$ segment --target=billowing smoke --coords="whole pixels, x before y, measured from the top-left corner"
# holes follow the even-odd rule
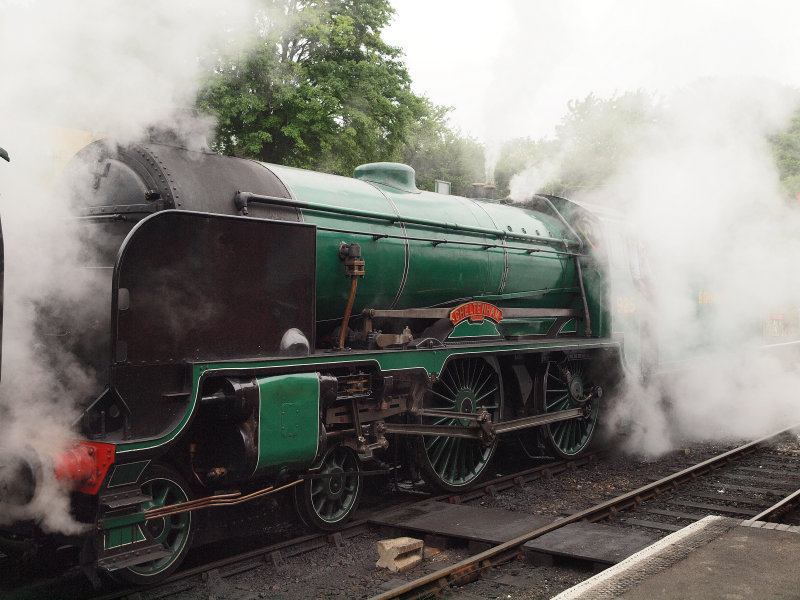
[[[646,449],[660,449],[684,435],[694,439],[750,437],[800,422],[800,403],[791,391],[800,383],[795,345],[766,350],[762,347],[798,338],[797,324],[800,305],[800,270],[796,265],[800,213],[780,188],[778,172],[767,138],[786,126],[800,99],[797,92],[766,81],[735,79],[702,80],[672,95],[663,123],[646,146],[624,166],[605,196],[621,198],[637,234],[647,246],[653,273],[654,304],[651,308],[665,374],[658,383],[661,392],[668,397],[665,412],[643,410],[635,392],[619,408],[622,414],[637,414]],[[650,401],[652,407],[666,406]]]
[[[242,48],[253,28],[253,12],[248,0],[221,3],[204,0],[109,2],[101,0],[0,0],[0,80],[4,81],[0,102],[0,145],[9,152],[12,162],[0,164],[0,208],[5,246],[5,277],[2,382],[0,389],[0,439],[7,450],[23,451],[26,446],[35,448],[47,462],[73,436],[72,425],[79,415],[78,405],[100,394],[99,374],[85,366],[67,346],[52,342],[88,326],[98,312],[86,309],[87,299],[108,297],[108,279],[97,269],[75,268],[84,250],[74,228],[67,227],[69,189],[57,176],[63,165],[82,145],[102,136],[134,141],[160,122],[175,124],[174,113],[191,106],[209,62],[224,49]],[[75,532],[79,526],[69,516],[66,494],[51,481],[22,515],[10,509],[0,511],[0,523],[22,516],[39,520],[45,531]],[[208,121],[178,122],[179,135],[201,147]]]
[[[628,433],[629,448],[653,455],[688,439],[730,439],[756,436],[800,421],[800,403],[793,391],[800,385],[797,346],[785,341],[799,338],[797,327],[800,305],[800,269],[795,261],[800,249],[800,212],[782,189],[768,137],[785,128],[800,99],[798,92],[767,81],[736,78],[707,78],[685,86],[664,99],[657,122],[648,124],[646,132],[606,186],[573,199],[615,209],[627,224],[622,267],[628,269],[633,260],[646,279],[652,298],[638,297],[637,315],[650,320],[651,330],[642,334],[656,340],[660,375],[643,381],[635,369],[610,418]],[[547,184],[559,164],[533,168],[511,184],[514,191]],[[629,342],[638,343],[639,331],[626,331]],[[617,300],[612,293],[612,312],[619,319]]]

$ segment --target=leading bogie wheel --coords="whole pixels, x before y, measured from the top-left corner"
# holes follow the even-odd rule
[[[543,426],[542,431],[545,444],[555,455],[564,458],[569,458],[577,456],[586,450],[591,440],[597,422],[599,406],[598,394],[594,393],[588,370],[588,360],[568,360],[560,362],[547,362],[539,373],[539,411],[547,413],[583,407],[587,415],[583,417],[553,423]]]
[[[308,526],[330,531],[338,529],[351,518],[358,505],[362,491],[362,484],[360,460],[354,450],[344,445],[337,445],[328,450],[322,460],[318,469],[313,470],[309,473],[312,477],[295,486],[295,505],[302,521]]]
[[[493,422],[499,422],[502,413],[503,397],[499,368],[495,359],[481,357],[456,358],[447,364],[435,384],[427,391],[423,403],[424,409],[465,413],[475,413],[482,408],[489,413]],[[478,482],[485,472],[496,449],[498,442],[496,438],[487,444],[474,440],[447,436],[425,435],[414,439],[412,443],[416,465],[424,479],[435,488],[448,492],[463,491]],[[463,418],[423,417],[420,422],[425,425],[442,425],[469,426],[471,421]]]
[[[112,577],[127,583],[142,585],[162,581],[178,568],[190,548],[194,532],[193,513],[191,511],[164,517],[149,519],[142,525],[152,537],[163,545],[164,549],[170,552],[168,556],[123,569],[111,572]],[[155,464],[148,467],[142,476],[140,485],[142,493],[152,499],[141,504],[144,511],[189,501],[192,497],[190,487],[182,477],[171,468],[164,465]]]

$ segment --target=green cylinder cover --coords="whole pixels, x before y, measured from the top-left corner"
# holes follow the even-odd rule
[[[274,469],[275,465],[301,467],[309,466],[317,454],[319,439],[319,380],[316,373],[301,373],[259,378],[259,413],[258,458],[256,472],[268,472]]]

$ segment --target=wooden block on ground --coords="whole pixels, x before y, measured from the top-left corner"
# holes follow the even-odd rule
[[[375,567],[383,567],[388,569],[393,572],[400,572],[410,568],[420,563],[423,558],[423,540],[407,537],[402,537],[386,540],[381,540],[376,543],[379,557]]]

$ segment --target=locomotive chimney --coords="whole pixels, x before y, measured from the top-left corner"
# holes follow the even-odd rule
[[[185,109],[174,112],[171,118],[153,124],[147,128],[146,137],[148,142],[175,146],[194,151],[209,153],[211,152],[208,142],[208,137],[213,130],[213,124],[210,119],[194,109]]]
[[[477,182],[472,184],[472,197],[475,198],[494,199],[494,193],[496,188],[493,184],[487,183],[479,183]]]
[[[485,198],[485,184],[483,183],[476,182],[472,184],[472,198]]]

